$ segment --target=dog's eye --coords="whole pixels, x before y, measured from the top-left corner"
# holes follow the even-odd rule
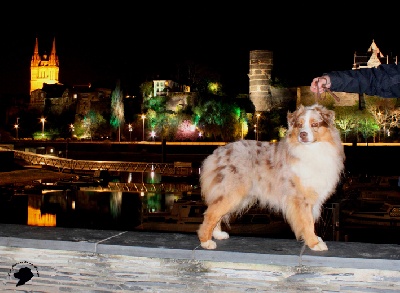
[[[319,127],[319,122],[313,122],[311,125],[311,127]]]

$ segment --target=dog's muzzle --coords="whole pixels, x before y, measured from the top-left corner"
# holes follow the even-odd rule
[[[311,131],[309,131],[302,129],[299,134],[298,139],[300,143],[310,143],[314,141],[314,136]]]

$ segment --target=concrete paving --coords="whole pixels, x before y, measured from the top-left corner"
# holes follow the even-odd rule
[[[233,236],[228,240],[217,241],[217,250],[205,250],[199,247],[199,242],[195,234],[97,230],[0,224],[0,292],[7,292],[383,292],[400,292],[400,246],[392,244],[376,244],[349,242],[327,242],[329,250],[324,252],[314,252],[307,248],[303,249],[303,244],[293,239],[273,239],[261,237],[245,237]],[[31,272],[25,282],[18,286],[19,278],[25,267]]]

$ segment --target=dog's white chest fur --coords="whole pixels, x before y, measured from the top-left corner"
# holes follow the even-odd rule
[[[318,195],[324,199],[331,194],[332,190],[336,185],[341,171],[337,168],[341,167],[340,158],[338,158],[336,149],[329,143],[325,142],[319,142],[301,146],[294,149],[293,153],[299,160],[291,166],[292,171],[300,178],[302,183],[306,187],[312,187]]]

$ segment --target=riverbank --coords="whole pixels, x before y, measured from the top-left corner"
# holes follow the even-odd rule
[[[64,179],[70,179],[71,177],[75,177],[75,175],[70,173],[65,173],[39,168],[29,168],[11,171],[7,172],[0,172],[0,186],[15,185],[27,185],[31,184],[35,181],[42,182],[52,181],[56,181]]]

